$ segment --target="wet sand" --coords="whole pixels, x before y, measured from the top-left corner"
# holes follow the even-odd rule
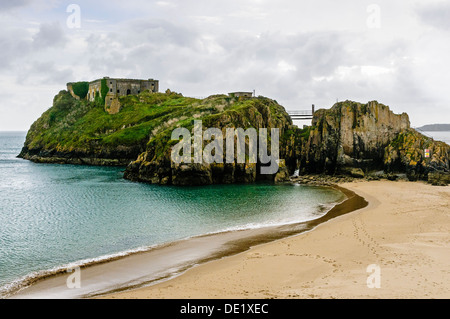
[[[317,225],[313,230],[257,246],[238,254],[201,264],[170,280],[151,286],[107,295],[106,298],[260,298],[450,298],[450,187],[438,187],[419,182],[364,181],[340,185],[362,196],[370,203],[367,207],[335,218]]]
[[[319,224],[343,214],[367,206],[367,201],[353,192],[343,188],[335,187],[345,194],[346,199],[341,203],[336,205],[323,216],[312,221],[282,226],[236,231],[200,236],[156,247],[144,252],[134,253],[127,256],[88,265],[79,271],[81,287],[76,289],[68,289],[67,282],[72,273],[61,269],[57,275],[53,275],[42,278],[18,293],[14,294],[11,298],[86,298],[125,291],[136,288],[152,285],[176,276],[198,264],[202,264],[246,251],[252,247],[311,230]]]

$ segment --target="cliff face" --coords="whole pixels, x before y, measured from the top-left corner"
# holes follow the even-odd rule
[[[300,145],[296,142],[299,129],[293,125],[290,118],[283,108],[274,101],[266,98],[251,99],[232,108],[224,108],[224,112],[202,118],[203,132],[207,128],[220,128],[223,138],[223,146],[227,145],[226,128],[241,128],[245,130],[249,128],[267,128],[269,138],[272,127],[280,129],[280,160],[278,173],[269,175],[261,174],[262,164],[258,157],[257,163],[237,163],[237,140],[234,136],[234,160],[231,164],[225,160],[228,150],[224,146],[223,151],[224,163],[183,163],[177,164],[171,161],[171,150],[166,142],[161,145],[161,141],[168,141],[169,133],[176,127],[172,126],[150,140],[145,151],[136,160],[129,164],[125,172],[125,178],[133,180],[159,184],[188,185],[204,185],[220,183],[250,183],[260,180],[271,180],[280,181],[287,180],[295,169],[299,150],[295,148]],[[213,97],[212,102],[226,105],[226,96]],[[246,157],[249,158],[248,143],[246,139]],[[190,131],[193,135],[192,125],[188,125]],[[269,143],[268,148],[269,155],[271,146]],[[209,103],[208,99],[204,102]]]
[[[305,172],[334,174],[344,171],[348,168],[355,167],[365,169],[383,168],[384,149],[402,131],[409,128],[409,119],[407,114],[396,115],[386,106],[377,102],[371,102],[364,104],[348,101],[335,104],[330,110],[318,110],[314,115],[308,139],[304,143],[304,147],[302,148],[300,169]]]
[[[284,108],[275,101],[262,97],[250,99],[231,98],[224,95],[212,96],[203,100],[185,97],[180,94],[169,92],[164,94],[144,92],[139,95],[120,97],[121,111],[112,115],[104,111],[104,107],[98,103],[78,100],[65,91],[61,91],[55,98],[53,105],[30,127],[25,144],[19,157],[42,163],[58,163],[127,166],[125,178],[139,181],[162,184],[189,185],[220,183],[251,182],[261,179],[280,181],[288,178],[295,168],[298,155],[296,135],[299,131],[292,123]],[[178,127],[185,127],[192,133],[194,120],[202,121],[203,128],[217,128],[222,130],[224,138],[226,128],[268,128],[270,154],[270,128],[280,128],[280,169],[277,174],[261,175],[260,170],[261,163],[238,164],[236,160],[232,163],[206,164],[174,164],[171,160],[171,149],[178,141],[171,140],[171,132]]]
[[[335,104],[330,110],[319,109],[314,115],[311,127],[304,130],[300,160],[300,171],[306,173],[347,174],[357,177],[364,177],[365,173],[377,170],[384,170],[387,174],[398,173],[406,173],[408,180],[426,180],[436,185],[447,185],[450,180],[449,171],[450,146],[442,142],[435,141],[410,128],[409,118],[407,114],[396,115],[386,106],[377,102],[371,102],[364,104],[348,101]]]

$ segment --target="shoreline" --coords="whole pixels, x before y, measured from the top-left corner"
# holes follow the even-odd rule
[[[31,285],[7,298],[88,298],[110,294],[146,286],[165,281],[178,276],[188,270],[199,265],[249,250],[251,247],[291,236],[313,229],[319,224],[340,215],[367,205],[365,200],[351,191],[335,186],[334,188],[344,194],[345,199],[337,203],[324,215],[314,220],[300,223],[251,229],[229,231],[218,233],[202,235],[153,247],[147,250],[134,252],[124,256],[118,256],[109,260],[93,262],[81,267],[82,282],[85,289],[68,290],[65,279],[70,275],[63,266],[56,274],[48,274],[39,278],[32,278]],[[95,281],[107,280],[111,282],[108,288],[96,285]],[[168,258],[178,260],[168,269],[163,268],[168,265],[163,260]],[[127,272],[133,273],[131,277]]]
[[[339,185],[364,197],[370,203],[367,207],[329,220],[306,232],[251,247],[249,250],[228,257],[210,261],[192,268],[177,277],[152,286],[101,296],[108,299],[218,299],[315,298],[365,299],[382,298],[394,299],[437,298],[450,298],[450,256],[448,252],[450,248],[450,188],[443,186],[432,186],[423,182],[385,181],[361,181],[352,183],[346,183]],[[379,267],[380,288],[369,287],[370,267],[374,265]]]

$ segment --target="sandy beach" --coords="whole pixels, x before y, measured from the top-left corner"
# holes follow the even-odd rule
[[[363,181],[339,185],[365,198],[370,203],[367,207],[335,218],[319,225],[311,231],[256,246],[242,253],[201,264],[170,280],[148,287],[107,295],[106,298],[206,298],[450,298],[450,187],[438,187],[419,182]]]

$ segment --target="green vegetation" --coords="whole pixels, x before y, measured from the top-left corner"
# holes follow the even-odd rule
[[[322,133],[324,128],[324,122],[325,122],[324,118],[322,118],[319,120],[318,127],[318,132]]]
[[[349,103],[349,105],[352,111],[353,117],[352,125],[352,129],[354,129],[358,126],[359,126],[357,114],[358,114],[358,109],[359,104],[355,102],[351,101],[347,101],[344,103]]]
[[[311,129],[314,129],[310,126],[306,126],[305,128],[300,130],[300,138],[303,138],[303,140],[307,141],[309,138],[311,131]]]
[[[245,129],[256,125],[255,117],[258,121],[258,126],[270,128],[270,124],[266,122],[269,111],[272,123],[281,123],[274,127],[282,127],[290,120],[283,108],[269,99],[265,98],[246,99],[234,102],[229,101],[225,95],[216,95],[202,100],[186,97],[173,92],[163,93],[151,93],[146,91],[139,94],[120,97],[121,109],[119,113],[111,115],[104,110],[104,85],[102,79],[102,98],[98,92],[94,102],[74,99],[67,91],[61,91],[54,99],[53,106],[42,115],[32,126],[27,135],[26,149],[37,152],[41,150],[55,150],[61,153],[76,152],[94,154],[125,147],[136,147],[141,150],[152,149],[153,155],[158,156],[167,151],[171,145],[170,137],[174,128],[182,126],[191,129],[195,120],[203,120],[203,128],[210,127],[241,127]]]
[[[109,91],[109,89],[107,85],[106,79],[102,79],[101,82],[101,93],[102,103],[104,106],[105,102],[106,96]]]
[[[402,132],[390,143],[390,146],[394,148],[394,149],[398,149],[404,146],[405,142],[405,138],[406,138],[408,133]]]
[[[81,98],[81,99],[85,99],[88,93],[89,89],[89,82],[75,82],[77,83],[72,83],[72,87],[74,94]]]
[[[97,92],[99,91],[95,92],[94,102],[97,106],[102,107],[104,105],[105,101],[101,96],[99,92]]]

